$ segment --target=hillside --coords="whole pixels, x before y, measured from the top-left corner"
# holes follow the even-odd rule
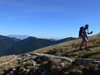
[[[81,58],[92,58],[99,59],[100,57],[100,32],[99,34],[91,36],[88,37],[89,41],[88,47],[90,48],[90,51],[86,51],[85,49],[85,45],[84,43],[83,50],[80,51],[79,49],[81,41],[83,40],[79,39],[73,40],[72,41],[68,41],[58,44],[57,44],[43,48],[35,50],[35,51],[32,52],[37,53],[43,53],[55,55],[62,56],[70,57]]]
[[[69,38],[65,38],[57,41],[57,43],[62,43],[68,41],[75,40],[79,38],[71,37],[67,37]]]
[[[8,49],[13,47],[14,46],[19,42],[20,42],[20,40],[15,38],[12,38],[5,36],[0,35],[0,56],[2,56],[4,52]]]
[[[33,37],[29,37],[25,39],[18,43],[17,45],[6,51],[5,55],[14,54],[20,54],[24,53],[35,50],[36,49],[48,46],[56,43],[57,42],[55,42],[48,40],[44,39],[40,39]]]
[[[63,39],[58,41],[56,41],[44,39],[33,37],[29,37],[19,42],[18,44],[11,48],[5,51],[4,55],[17,54],[27,53],[28,52],[41,48],[55,44],[56,44],[66,41],[77,39],[78,38],[71,38],[73,37],[69,38],[71,37]]]

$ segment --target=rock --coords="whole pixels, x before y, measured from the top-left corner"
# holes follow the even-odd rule
[[[28,57],[32,56],[30,54],[26,54],[27,58]]]
[[[36,67],[32,66],[26,66],[27,69],[34,69]]]
[[[65,62],[72,62],[70,63],[74,62],[72,59],[64,57],[59,57],[60,60],[61,58],[61,62],[67,61]]]
[[[65,65],[64,63],[60,63],[60,64],[63,68]]]
[[[34,66],[39,67],[40,67],[41,64],[37,64]]]
[[[16,71],[16,68],[14,68],[13,71]]]
[[[47,53],[47,51],[44,51],[44,53]]]
[[[26,69],[26,72],[29,72],[30,70],[31,69]]]
[[[36,54],[35,53],[31,53],[31,56],[36,56]]]
[[[11,70],[10,75],[14,75],[14,71],[12,71]]]
[[[25,70],[24,66],[22,70],[25,71],[26,69]]]
[[[34,72],[30,72],[30,75],[34,75]]]
[[[44,55],[41,57],[43,60],[48,60],[48,57]]]
[[[97,63],[99,65],[100,65],[100,61],[95,59],[87,59],[83,58],[85,59],[81,58],[77,58],[75,61],[75,63],[79,64],[90,63],[88,62]]]
[[[22,56],[23,59],[20,58],[19,60],[20,64],[15,70],[15,68],[11,70],[10,74],[13,75],[15,74],[16,75],[16,74],[19,75],[19,74],[24,75],[51,75],[50,71],[48,74],[47,72],[47,68],[52,64],[49,64],[50,59],[51,61],[54,60],[56,61],[56,59],[59,64],[57,64],[58,65],[61,67],[65,67],[65,64],[67,64],[63,62],[72,62],[74,61],[69,58],[67,58],[59,56],[50,55],[46,54],[35,53],[29,54],[27,53]],[[55,65],[56,65],[56,64],[53,64]]]
[[[59,59],[59,64],[61,61],[61,59]]]
[[[32,59],[36,59],[37,57],[35,54],[33,57],[32,55]]]
[[[29,61],[32,63],[36,63],[37,62],[33,60]]]
[[[17,58],[18,60],[22,60],[22,58]]]
[[[23,73],[23,75],[28,75],[30,71],[30,69],[26,69]]]
[[[24,61],[26,58],[26,56],[23,56]]]
[[[34,70],[34,72],[37,72],[35,71],[39,69],[39,67],[35,67]]]
[[[6,73],[6,75],[11,75],[8,73]]]
[[[43,71],[42,73],[41,71],[41,75],[47,75],[47,71]]]
[[[72,63],[73,62],[74,62],[72,59],[64,57],[51,55],[47,54],[42,54],[36,53],[36,55],[41,56],[42,56],[43,59],[46,60],[50,57],[55,57],[53,58],[57,59],[65,60]]]
[[[48,63],[48,61],[44,61],[40,64],[43,65],[44,65]]]
[[[23,65],[27,64],[25,63],[27,62],[23,62]]]
[[[36,63],[33,59],[31,62],[33,65],[34,66],[36,66]]]
[[[93,61],[93,62],[98,64],[99,65],[100,65],[100,61]]]
[[[36,66],[36,63],[34,61],[33,66]]]

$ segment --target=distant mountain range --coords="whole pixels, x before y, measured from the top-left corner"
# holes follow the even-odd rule
[[[71,37],[63,39],[57,41],[53,39],[50,40],[46,39],[39,38],[33,37],[27,37],[27,38],[23,40],[18,40],[20,39],[13,38],[6,36],[4,36],[0,35],[0,56],[5,55],[16,54],[20,54],[28,52],[41,48],[55,44],[61,43],[67,41],[78,39],[78,38]]]
[[[8,35],[8,37],[11,37],[22,40],[26,39],[26,38],[31,36],[27,35]],[[56,40],[61,40],[56,38],[55,39],[51,38],[43,38],[43,39]]]
[[[12,37],[22,40],[30,36],[26,35],[8,35],[8,37]]]

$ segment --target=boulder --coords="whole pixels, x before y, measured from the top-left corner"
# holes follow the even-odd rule
[[[41,75],[47,75],[47,71],[43,71],[42,73],[41,71]]]

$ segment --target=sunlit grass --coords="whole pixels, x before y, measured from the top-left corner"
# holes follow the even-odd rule
[[[15,55],[10,55],[8,56],[1,56],[0,59],[0,64],[5,63],[3,62],[7,62],[15,58]]]

